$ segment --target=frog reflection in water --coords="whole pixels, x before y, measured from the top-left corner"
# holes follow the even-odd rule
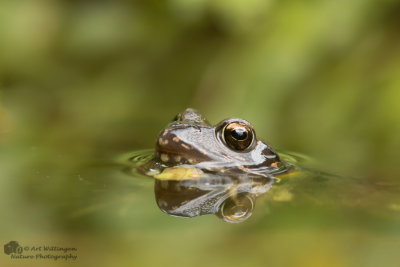
[[[156,178],[155,191],[157,203],[161,210],[172,215],[186,217],[193,217],[206,214],[215,214],[229,222],[240,222],[246,220],[252,213],[256,198],[269,190],[274,180],[273,174],[284,172],[286,167],[280,160],[279,156],[265,143],[257,139],[254,129],[250,123],[242,119],[227,119],[222,121],[215,126],[210,125],[202,114],[193,109],[187,109],[182,113],[177,115],[172,123],[162,130],[157,139],[155,156],[151,161],[139,168],[141,172]]]

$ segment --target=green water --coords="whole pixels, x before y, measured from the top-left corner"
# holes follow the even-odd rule
[[[78,154],[52,153],[45,147],[27,147],[19,165],[7,165],[7,159],[3,159],[3,169],[10,179],[3,179],[1,188],[3,216],[1,227],[3,241],[16,240],[21,244],[31,246],[40,244],[57,245],[63,247],[76,247],[79,265],[94,262],[101,266],[116,265],[161,265],[165,263],[199,266],[207,265],[216,266],[264,264],[273,265],[337,266],[375,266],[381,262],[390,263],[384,266],[394,266],[399,258],[396,252],[400,244],[400,188],[398,184],[379,184],[349,177],[343,177],[320,172],[305,160],[296,163],[296,157],[280,154],[282,158],[302,167],[300,172],[274,183],[269,191],[257,198],[252,216],[241,223],[230,224],[213,215],[206,215],[193,218],[174,217],[161,212],[156,203],[154,193],[155,180],[137,173],[132,162],[120,160],[128,154],[98,155],[98,159],[82,159]],[[11,259],[2,254],[2,262],[6,264],[16,263],[34,265],[51,265],[55,261],[47,260]],[[57,260],[58,265],[69,265],[72,260]],[[146,160],[146,154],[140,151],[144,155],[142,160]]]

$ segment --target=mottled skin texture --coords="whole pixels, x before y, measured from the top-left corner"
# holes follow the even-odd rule
[[[183,165],[193,165],[202,170],[210,172],[219,173],[227,172],[232,173],[236,172],[241,173],[245,172],[255,174],[277,168],[278,164],[280,160],[277,154],[265,143],[257,139],[254,129],[249,122],[241,119],[230,119],[224,120],[214,126],[210,125],[203,115],[192,109],[187,109],[182,113],[177,115],[174,121],[161,131],[157,139],[156,148],[156,161],[169,167]],[[250,129],[253,136],[252,141],[250,146],[244,150],[240,151],[234,149],[228,146],[223,136],[222,132],[225,126],[232,123],[238,123],[245,126]]]

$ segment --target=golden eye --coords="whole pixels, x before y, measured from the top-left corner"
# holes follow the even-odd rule
[[[254,137],[253,131],[249,126],[244,123],[238,122],[231,122],[224,127],[222,131],[222,135],[223,139],[227,146],[234,150],[238,150],[241,151],[246,149],[250,147],[253,143]]]

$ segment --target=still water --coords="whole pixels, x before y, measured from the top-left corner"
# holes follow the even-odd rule
[[[194,266],[263,265],[278,266],[399,266],[398,249],[400,245],[400,188],[399,184],[340,176],[320,171],[312,160],[300,154],[279,151],[279,156],[285,164],[283,172],[260,178],[249,175],[238,177],[211,176],[194,179],[186,178],[175,180],[164,177],[158,179],[141,174],[138,168],[153,158],[154,150],[150,149],[124,153],[109,152],[101,153],[94,159],[85,158],[73,153],[54,153],[54,149],[44,146],[24,148],[7,156],[2,153],[2,171],[7,179],[1,179],[3,219],[1,223],[2,242],[17,241],[22,246],[50,245],[76,248],[77,260],[11,259],[5,254],[1,256],[2,267],[11,264],[44,266],[57,264],[63,266],[75,261],[82,265],[95,264],[100,266],[121,265],[142,266],[146,265],[179,264]],[[15,160],[17,154],[22,158],[16,166],[9,159]]]

